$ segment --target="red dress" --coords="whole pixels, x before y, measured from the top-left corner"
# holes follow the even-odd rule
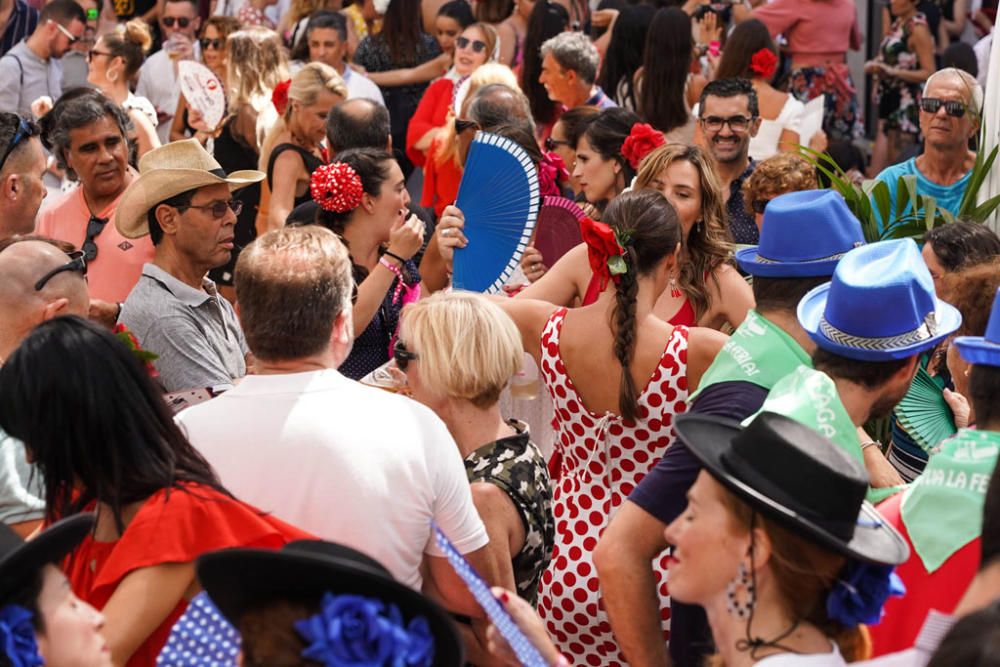
[[[462,177],[463,172],[450,157],[441,162],[435,158],[440,142],[440,138],[435,138],[432,143],[429,152],[430,157],[424,165],[424,179],[421,200],[421,206],[428,208],[433,208],[436,217],[440,218],[445,207],[455,202]]]
[[[974,539],[955,552],[934,573],[928,573],[914,548],[900,514],[901,504],[905,494],[897,493],[878,505],[878,509],[888,523],[896,528],[905,539],[910,549],[910,558],[894,570],[906,586],[906,594],[902,597],[890,597],[885,604],[882,622],[868,627],[872,642],[873,657],[904,650],[912,647],[931,608],[946,614],[952,614],[978,569],[981,555],[980,538]]]
[[[613,515],[674,440],[673,417],[686,411],[687,391],[686,373],[688,328],[676,326],[665,344],[660,362],[638,399],[638,421],[629,421],[610,413],[599,415],[587,410],[564,366],[559,349],[559,340],[567,308],[553,312],[541,337],[541,372],[552,399],[557,422],[556,452],[561,456],[561,474],[554,488],[553,507],[556,529],[556,540],[551,561],[540,586],[539,611],[551,638],[574,665],[613,666],[627,664],[614,638],[600,592],[600,586],[592,555],[598,541]],[[668,639],[669,600],[666,581],[667,557],[664,553],[654,563],[664,640]]]
[[[444,126],[447,119],[447,114],[452,102],[454,87],[454,81],[445,77],[433,82],[426,90],[408,124],[406,139],[406,154],[414,165],[422,167],[431,151],[426,152],[414,149],[414,144],[430,130]]]
[[[161,490],[145,501],[127,527],[121,538],[113,542],[97,542],[89,535],[65,561],[64,570],[75,593],[98,610],[103,609],[125,576],[138,569],[162,564],[191,562],[203,553],[231,547],[278,548],[291,541],[315,537],[208,487],[194,483],[184,485],[184,489]],[[187,600],[183,598],[125,664],[129,667],[153,667],[172,627],[187,607]]]

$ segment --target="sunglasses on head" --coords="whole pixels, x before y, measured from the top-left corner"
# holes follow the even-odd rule
[[[208,38],[201,38],[199,41],[202,48],[204,50],[211,48],[218,50],[222,49],[224,44],[224,40],[219,38],[210,39]]]
[[[408,366],[410,362],[419,359],[419,357],[416,353],[409,351],[401,340],[397,339],[393,347],[393,357],[399,370],[406,372]]]
[[[74,251],[68,254],[70,261],[63,265],[51,270],[45,274],[35,283],[34,287],[35,291],[41,291],[52,278],[61,273],[69,271],[78,272],[85,276],[87,273],[87,266],[83,251]]]
[[[241,213],[243,206],[243,201],[236,199],[232,199],[227,201],[220,200],[204,205],[196,205],[190,204],[176,207],[178,211],[182,212],[187,209],[192,209],[209,210],[215,219],[222,219],[230,209],[237,216]]]
[[[456,41],[456,44],[459,49],[471,48],[476,53],[484,53],[486,49],[486,43],[480,40],[471,40],[463,36],[459,36]]]
[[[188,27],[192,20],[192,19],[185,17],[165,17],[160,19],[165,27],[172,28],[176,22],[179,27],[183,29]]]
[[[955,118],[959,118],[963,117],[968,109],[967,105],[959,101],[948,101],[936,98],[926,98],[921,98],[920,105],[921,110],[930,114],[936,114],[943,106],[947,115]]]

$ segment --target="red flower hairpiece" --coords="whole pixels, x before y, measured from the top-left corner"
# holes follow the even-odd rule
[[[558,196],[562,194],[559,183],[569,181],[569,175],[564,162],[560,156],[553,152],[546,152],[538,165],[539,191],[542,197],[551,195]]]
[[[599,288],[602,292],[606,287],[609,279],[617,284],[620,275],[628,270],[624,260],[625,251],[619,242],[614,230],[604,223],[594,221],[588,217],[584,217],[580,224],[582,238],[588,248],[588,258],[593,274],[599,278]]]
[[[632,127],[629,135],[622,145],[621,154],[629,163],[633,169],[637,169],[640,162],[653,150],[666,143],[664,136],[648,124],[642,123],[635,123]]]
[[[283,115],[287,107],[289,97],[288,96],[289,90],[291,83],[291,78],[278,84],[272,91],[271,100],[279,115]]]
[[[752,55],[750,66],[750,70],[757,75],[769,81],[773,76],[776,70],[778,62],[778,57],[769,49],[765,47],[760,49]]]
[[[362,203],[363,187],[360,177],[352,167],[345,163],[339,162],[321,166],[314,171],[311,177],[310,190],[313,199],[319,206],[325,210],[337,213],[346,213],[356,208]]]

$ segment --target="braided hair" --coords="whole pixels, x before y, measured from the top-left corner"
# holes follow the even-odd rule
[[[629,369],[634,358],[637,332],[636,321],[636,301],[640,278],[651,274],[665,257],[674,253],[681,240],[681,226],[674,208],[661,193],[649,189],[624,193],[612,200],[604,214],[604,222],[614,229],[623,243],[624,255],[627,271],[620,275],[615,287],[615,302],[611,324],[614,337],[613,351],[622,368],[619,401],[619,411],[625,420],[634,420],[637,413],[637,389]]]

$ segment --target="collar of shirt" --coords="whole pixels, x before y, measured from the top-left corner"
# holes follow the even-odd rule
[[[754,171],[756,164],[752,158],[748,158],[748,164],[745,170],[740,175],[730,183],[731,196],[741,192],[743,183],[751,174]]]
[[[584,106],[588,106],[599,107],[606,97],[604,92],[601,87],[595,85],[592,90],[592,95],[584,104]]]
[[[215,298],[216,292],[215,283],[207,277],[203,278],[203,290],[198,290],[184,283],[154,264],[148,263],[143,266],[142,275],[150,278],[160,283],[182,303],[190,307],[196,308]]]

